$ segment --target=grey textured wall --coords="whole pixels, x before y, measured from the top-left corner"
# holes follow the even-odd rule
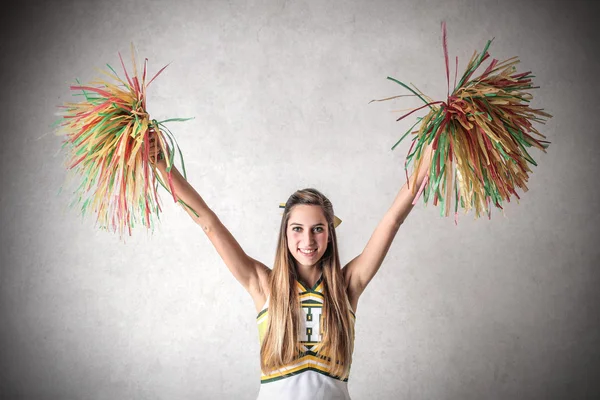
[[[413,100],[368,104],[368,100],[404,93],[385,76],[412,82],[433,98],[442,98],[446,91],[439,21],[447,20],[450,54],[459,56],[461,73],[471,53],[495,37],[490,53],[497,58],[521,57],[521,70],[534,70],[538,86],[533,104],[555,115],[542,130],[553,143],[547,154],[533,153],[539,163],[530,180],[530,191],[489,220],[462,216],[457,227],[434,208],[418,205],[402,228],[382,268],[361,299],[358,312],[355,358],[349,385],[353,399],[584,399],[600,397],[599,229],[599,172],[597,12],[596,2],[504,1],[179,1],[74,1],[16,2],[1,15],[1,139],[0,398],[5,399],[254,399],[259,387],[258,338],[251,299],[229,273],[199,228],[163,194],[164,218],[153,236],[137,229],[124,245],[116,236],[95,229],[91,218],[82,220],[68,206],[69,194],[56,194],[65,177],[59,138],[50,131],[57,106],[70,99],[68,86],[76,77],[88,82],[105,63],[118,65],[117,51],[127,54],[132,41],[141,57],[149,57],[151,72],[173,62],[149,90],[149,108],[154,118],[195,117],[193,121],[171,125],[183,148],[191,181],[251,255],[271,265],[280,215],[277,206],[295,189],[314,185],[330,197],[343,223],[338,229],[343,263],[359,253],[403,182],[402,163],[408,144],[392,152],[390,147],[412,122],[397,123],[392,110],[414,106]]]

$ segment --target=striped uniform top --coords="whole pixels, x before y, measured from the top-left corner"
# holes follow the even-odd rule
[[[341,380],[330,375],[328,366],[315,352],[315,346],[322,341],[322,311],[324,299],[322,276],[311,289],[300,282],[296,281],[299,294],[300,306],[302,310],[299,335],[301,354],[294,362],[276,371],[261,375],[261,385],[258,400],[267,400],[274,399],[281,400],[292,399],[297,400],[312,399],[333,399],[346,400],[350,399],[347,387],[347,379]],[[260,343],[262,344],[268,326],[268,310],[269,298],[257,317]],[[356,315],[351,311],[353,323]]]

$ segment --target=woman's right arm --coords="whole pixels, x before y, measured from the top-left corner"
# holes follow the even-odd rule
[[[266,300],[266,290],[268,286],[270,269],[260,262],[247,255],[233,236],[216,215],[207,205],[199,194],[173,165],[171,171],[171,176],[175,197],[188,205],[197,215],[184,205],[181,205],[191,217],[203,230],[228,268],[234,276],[250,294],[255,303],[257,310],[261,309]],[[165,183],[168,182],[166,159],[158,159],[155,165]]]

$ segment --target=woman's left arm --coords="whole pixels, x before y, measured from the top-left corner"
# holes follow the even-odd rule
[[[418,173],[414,173],[409,179],[410,187],[405,183],[398,193],[392,205],[381,220],[361,254],[348,263],[343,270],[350,302],[355,309],[359,297],[379,269],[400,227],[413,208],[413,201],[423,181],[428,173],[428,167],[430,163],[432,150],[431,145],[425,148]],[[413,193],[413,184],[416,189]]]

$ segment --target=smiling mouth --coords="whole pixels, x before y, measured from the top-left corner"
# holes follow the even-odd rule
[[[300,248],[298,249],[302,254],[307,255],[311,255],[315,253],[316,251],[316,249],[300,249]]]

